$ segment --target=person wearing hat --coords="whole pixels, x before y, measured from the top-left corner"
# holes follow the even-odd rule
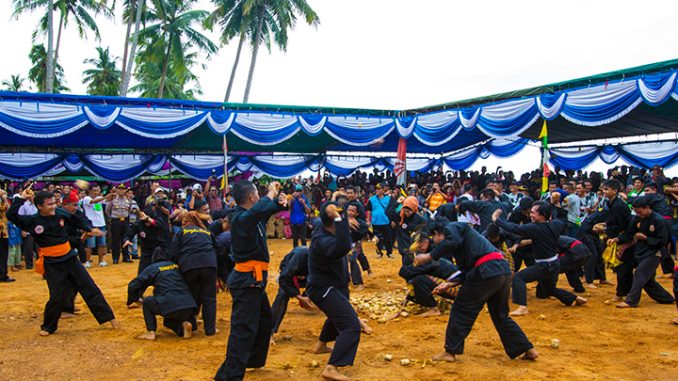
[[[167,200],[164,189],[158,186],[154,192],[154,196],[144,209],[144,213],[151,218],[157,221],[158,225],[162,228],[163,234],[165,234],[165,241],[170,242],[169,226],[169,222],[171,206]]]
[[[513,208],[517,207],[521,199],[525,197],[524,193],[520,192],[522,187],[522,191],[527,191],[527,189],[519,183],[514,181],[509,184],[509,190],[508,199],[511,204]]]
[[[664,218],[658,213],[652,210],[651,199],[645,195],[634,200],[633,207],[636,215],[623,233],[616,237],[608,240],[608,245],[615,243],[624,243],[635,241],[633,263],[635,270],[633,274],[632,284],[625,300],[616,305],[620,308],[638,307],[642,289],[653,299],[661,304],[670,304],[674,302],[674,298],[655,280],[655,273],[662,259],[667,254],[667,246],[670,232]]]
[[[299,246],[299,240],[302,246],[306,246],[307,226],[307,215],[311,212],[310,203],[303,193],[303,186],[300,184],[296,184],[292,196],[290,211],[290,219],[293,242],[293,248]]]
[[[402,266],[406,266],[412,264],[414,258],[412,252],[410,252],[410,247],[412,243],[412,236],[415,232],[420,230],[426,225],[426,221],[418,214],[419,209],[419,205],[416,197],[412,196],[408,196],[403,200],[401,209],[399,215],[400,219],[396,227],[396,234],[399,254],[401,254]]]
[[[392,223],[390,219],[391,209],[391,197],[386,193],[388,190],[388,183],[378,183],[375,188],[376,194],[369,198],[366,207],[367,223],[373,227],[373,230],[378,239],[377,248],[377,254],[380,259],[383,255],[385,249],[387,257],[392,258],[393,245],[394,235]]]
[[[106,205],[105,211],[110,219],[111,233],[111,247],[113,264],[119,263],[121,251],[122,251],[122,258],[123,262],[131,263],[132,261],[127,247],[121,247],[123,243],[129,223],[129,216],[131,208],[131,201],[127,198],[126,193],[128,188],[122,183],[115,187],[115,195]]]

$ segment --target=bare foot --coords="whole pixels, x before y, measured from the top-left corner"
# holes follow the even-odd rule
[[[599,285],[605,285],[614,286],[614,284],[609,281],[605,280],[601,280],[600,282],[599,280]]]
[[[618,304],[615,306],[618,308],[631,308],[631,305],[630,305],[625,302],[622,302]]]
[[[614,296],[614,297],[606,301],[606,304],[612,303],[619,302],[623,300],[623,298],[619,296]]]
[[[155,340],[156,338],[156,333],[153,331],[147,331],[147,332],[137,337],[138,339],[151,340]]]
[[[184,321],[183,323],[182,321],[183,335],[182,337],[185,339],[189,339],[193,336],[192,335],[193,328],[191,323],[187,321]]]
[[[50,332],[43,330],[42,329],[39,333],[39,335],[45,337],[50,335]]]
[[[321,375],[324,379],[338,381],[346,381],[350,380],[350,378],[340,373],[337,367],[328,364],[323,371]]]
[[[439,316],[441,315],[440,309],[439,311],[438,307],[432,307],[423,313],[418,316],[424,317],[428,317]]]
[[[582,297],[578,296],[577,295],[576,301],[575,299],[574,304],[577,306],[581,306],[585,305],[588,301],[588,300]]]
[[[274,337],[273,334],[270,338],[269,343],[270,346],[275,346],[276,344],[276,342]]]
[[[313,353],[318,354],[331,353],[333,348],[328,346],[326,342],[318,341],[315,348],[314,347]]]
[[[110,321],[111,327],[114,329],[119,329],[120,327],[120,325],[116,318]]]
[[[538,354],[536,350],[533,348],[532,348],[526,352],[521,358],[521,359],[525,360],[529,360],[533,361],[537,359],[538,358]]]
[[[355,287],[356,292],[357,291],[361,291],[365,290],[365,286],[362,284],[360,284]]]
[[[678,317],[674,318],[671,321],[672,324],[677,325],[678,325]]]
[[[61,314],[61,318],[64,319],[75,318],[76,316],[75,314],[67,312],[62,312]]]
[[[371,328],[372,327],[369,327],[366,320],[364,319],[359,319],[362,332],[369,335],[373,332]]]
[[[527,308],[527,306],[519,306],[518,308],[508,314],[511,316],[523,316],[529,314],[529,312]]]
[[[372,270],[368,270],[367,273],[368,277],[372,278],[371,277],[373,276],[373,272]]]
[[[141,307],[142,305],[142,303],[138,301],[136,301],[126,307],[129,309],[136,309]]]
[[[436,361],[455,362],[457,357],[453,354],[447,353],[448,352],[443,352],[432,356],[431,360]]]
[[[599,288],[594,284],[592,283],[587,283],[586,286],[587,288],[591,289],[595,289]]]

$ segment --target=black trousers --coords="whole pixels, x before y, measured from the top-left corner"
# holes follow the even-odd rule
[[[9,238],[0,238],[0,280],[4,280],[9,278],[8,273],[8,269],[7,265],[9,250]]]
[[[34,261],[35,256],[36,246],[34,238],[30,235],[29,235],[22,239],[22,253],[24,257],[26,265],[26,269],[32,269]]]
[[[661,263],[660,261],[662,272],[664,274],[673,274],[675,265],[674,257],[670,254],[661,259]]]
[[[279,288],[277,294],[271,307],[272,313],[272,333],[277,333],[281,324],[286,313],[289,302],[291,298],[284,290],[283,288]]]
[[[111,309],[100,290],[82,264],[78,261],[75,255],[65,261],[57,263],[44,263],[45,272],[44,276],[48,285],[50,296],[45,308],[44,315],[44,321],[41,328],[46,331],[52,333],[57,330],[59,317],[63,310],[64,301],[72,290],[80,293],[87,305],[99,324],[105,323],[114,319],[114,315]]]
[[[197,306],[196,313],[202,308],[202,314],[205,331],[206,336],[210,336],[215,334],[216,326],[216,268],[199,268],[186,271],[183,274],[184,279],[190,291]]]
[[[163,316],[163,326],[164,326],[170,329],[178,336],[183,336],[183,328],[182,323],[185,321],[191,322],[193,331],[196,329],[195,311],[191,308],[187,309],[183,309],[162,315],[160,311],[160,306],[158,301],[154,296],[149,296],[144,298],[143,307],[143,311],[144,319],[147,331],[157,331],[157,323],[156,316],[158,315]]]
[[[394,234],[390,224],[385,225],[373,225],[374,232],[377,236],[379,240],[377,246],[378,253],[385,251],[388,256],[392,256],[393,248]]]
[[[531,247],[524,247],[522,248],[518,248],[513,255],[514,261],[514,273],[518,272],[524,263],[526,267],[534,265],[535,262]]]
[[[409,282],[412,285],[414,293],[414,302],[423,306],[431,308],[438,306],[434,297],[431,293],[438,284],[426,275],[422,274],[411,279]]]
[[[513,303],[523,306],[527,306],[526,284],[531,282],[538,281],[540,286],[544,292],[545,297],[554,296],[564,304],[569,306],[576,300],[576,296],[569,292],[556,287],[558,276],[560,269],[560,264],[557,259],[556,261],[544,263],[537,263],[522,270],[515,274],[513,278],[513,293],[512,295]]]
[[[226,358],[218,370],[214,378],[216,381],[229,380],[243,380],[246,368],[259,368],[265,365],[270,342],[272,317],[269,301],[264,289],[257,287],[250,287],[241,289],[229,289],[233,300],[232,304],[231,327],[227,348]]]
[[[112,258],[114,263],[119,262],[123,240],[126,234],[127,228],[129,223],[127,218],[121,221],[119,218],[111,218],[110,222],[111,230],[111,244]],[[127,247],[122,250],[122,254],[123,260],[130,260],[129,252],[129,248]]]
[[[293,241],[293,247],[297,247],[300,241],[302,246],[306,246],[307,242],[306,240],[307,226],[305,223],[297,225],[298,224],[291,224],[291,228]]]
[[[73,247],[77,249],[79,261],[84,264],[87,260],[86,252],[85,249],[85,245],[82,240],[78,239],[78,244],[76,245],[71,245],[76,247]]]
[[[147,267],[152,263],[153,254],[158,250],[165,250],[163,247],[159,246],[150,251],[149,249],[145,249],[141,247],[139,248],[140,252],[140,258],[138,264],[138,269],[137,276]]]
[[[605,266],[602,258],[602,254],[604,249],[603,244],[599,238],[588,234],[581,234],[580,239],[587,248],[591,254],[584,264],[584,269],[585,281],[590,284],[594,282],[594,280],[598,279],[602,281],[606,280]]]
[[[630,292],[633,282],[633,270],[635,266],[634,247],[628,247],[623,253],[621,259],[622,263],[614,269],[617,277],[616,296],[621,297],[625,297]]]
[[[359,318],[349,301],[349,293],[347,288],[341,290],[334,288],[325,288],[315,290],[309,293],[310,298],[327,317],[322,328],[319,338],[320,341],[326,343],[334,341],[336,342],[327,364],[339,367],[353,365],[359,344],[361,331]]]
[[[489,313],[507,354],[512,359],[530,350],[533,346],[519,326],[508,315],[508,303],[511,280],[511,274],[485,279],[466,279],[459,291],[451,310],[446,332],[445,343],[445,351],[451,354],[462,354],[464,350],[464,341],[469,334],[477,317],[483,306],[487,303]]]
[[[363,271],[370,271],[370,265],[367,257],[364,253],[362,246],[362,242],[357,242],[355,247],[354,248],[357,252],[357,258]]]
[[[363,279],[361,274],[361,270],[360,266],[358,262],[358,254],[354,249],[349,256],[349,263],[350,275],[351,281],[353,285],[359,285],[363,284]]]
[[[674,298],[655,280],[655,274],[661,260],[660,257],[652,256],[642,260],[638,265],[633,276],[632,286],[626,297],[626,303],[634,307],[638,305],[641,297],[641,291],[643,290],[654,300],[661,304],[670,304],[674,302]]]

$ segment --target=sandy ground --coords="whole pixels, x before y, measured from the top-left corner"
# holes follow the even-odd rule
[[[678,327],[668,323],[676,313],[675,305],[658,305],[643,294],[640,309],[620,310],[603,302],[615,293],[612,286],[586,292],[590,303],[583,307],[564,307],[555,300],[536,300],[531,288],[528,303],[532,314],[516,319],[542,356],[535,362],[507,359],[487,312],[481,313],[466,343],[466,354],[455,364],[423,362],[442,350],[447,316],[423,318],[413,315],[383,324],[371,320],[374,333],[370,336],[362,335],[355,366],[344,369],[355,380],[448,380],[462,377],[467,380],[503,379],[614,380],[678,380]],[[91,273],[121,322],[121,330],[112,330],[109,325],[98,326],[80,298],[75,303],[83,312],[74,319],[61,320],[57,333],[45,338],[38,335],[44,304],[48,297],[47,286],[33,270],[13,273],[18,282],[0,285],[0,380],[209,380],[224,358],[229,329],[231,297],[226,293],[218,294],[218,335],[206,338],[201,328],[191,340],[184,340],[163,329],[154,343],[134,338],[145,331],[141,309],[128,310],[125,305],[127,283],[136,273],[136,263],[90,269]],[[304,311],[292,301],[275,346],[271,347],[266,368],[248,372],[246,378],[251,380],[320,379],[320,369],[310,366],[314,359],[323,367],[329,355],[312,355],[307,350],[314,344],[324,319],[323,314]],[[369,255],[375,274],[366,280],[366,290],[351,294],[357,298],[404,295],[403,282],[396,276],[400,260],[377,259]],[[274,269],[292,246],[289,240],[269,240]],[[271,302],[277,291],[277,284],[272,280],[267,290]],[[561,340],[558,350],[550,347],[551,339]],[[400,366],[400,359],[411,359],[410,366]],[[374,253],[373,245],[366,244],[366,253]],[[384,361],[384,354],[393,354],[393,361]],[[669,290],[670,281],[662,278],[661,283]]]

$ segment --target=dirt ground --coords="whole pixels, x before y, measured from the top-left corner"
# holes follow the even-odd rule
[[[425,318],[412,315],[385,323],[372,320],[373,335],[362,336],[355,365],[344,372],[356,380],[450,380],[458,377],[468,380],[544,380],[678,380],[678,327],[668,323],[676,313],[675,305],[659,305],[643,294],[640,309],[620,310],[604,303],[614,292],[614,287],[607,286],[585,293],[591,303],[583,307],[565,307],[555,300],[536,300],[530,287],[528,304],[532,314],[516,319],[541,355],[537,362],[510,360],[505,354],[487,312],[482,311],[466,343],[466,354],[455,364],[431,363],[428,359],[443,348],[447,315]],[[128,310],[125,305],[127,283],[136,273],[136,265],[123,264],[91,269],[91,273],[121,322],[121,330],[112,330],[108,324],[99,327],[80,298],[75,303],[82,311],[76,318],[61,320],[57,333],[45,338],[38,336],[44,304],[48,297],[47,286],[33,270],[12,273],[18,282],[0,285],[0,380],[210,380],[223,360],[228,337],[231,299],[228,293],[218,294],[218,334],[208,339],[200,328],[191,340],[182,340],[163,328],[154,343],[134,338],[145,331],[141,309]],[[314,359],[323,367],[329,356],[309,354],[308,349],[314,344],[324,319],[323,313],[303,311],[296,302],[292,302],[277,338],[277,345],[271,347],[266,368],[246,373],[249,380],[320,379],[320,369],[310,366]],[[352,293],[352,297],[361,299],[397,295],[396,303],[404,296],[403,283],[397,275],[399,259],[379,259],[369,255],[375,276],[366,279],[366,290]],[[292,248],[291,240],[269,240],[273,267],[277,269],[279,261]],[[267,292],[270,300],[274,299],[277,289],[273,271]],[[553,338],[561,341],[558,350],[550,347]],[[375,253],[372,244],[365,244],[366,253]],[[411,359],[410,366],[401,366],[400,359]],[[662,278],[661,283],[669,290],[671,281]],[[393,361],[384,361],[384,354],[393,354]]]

